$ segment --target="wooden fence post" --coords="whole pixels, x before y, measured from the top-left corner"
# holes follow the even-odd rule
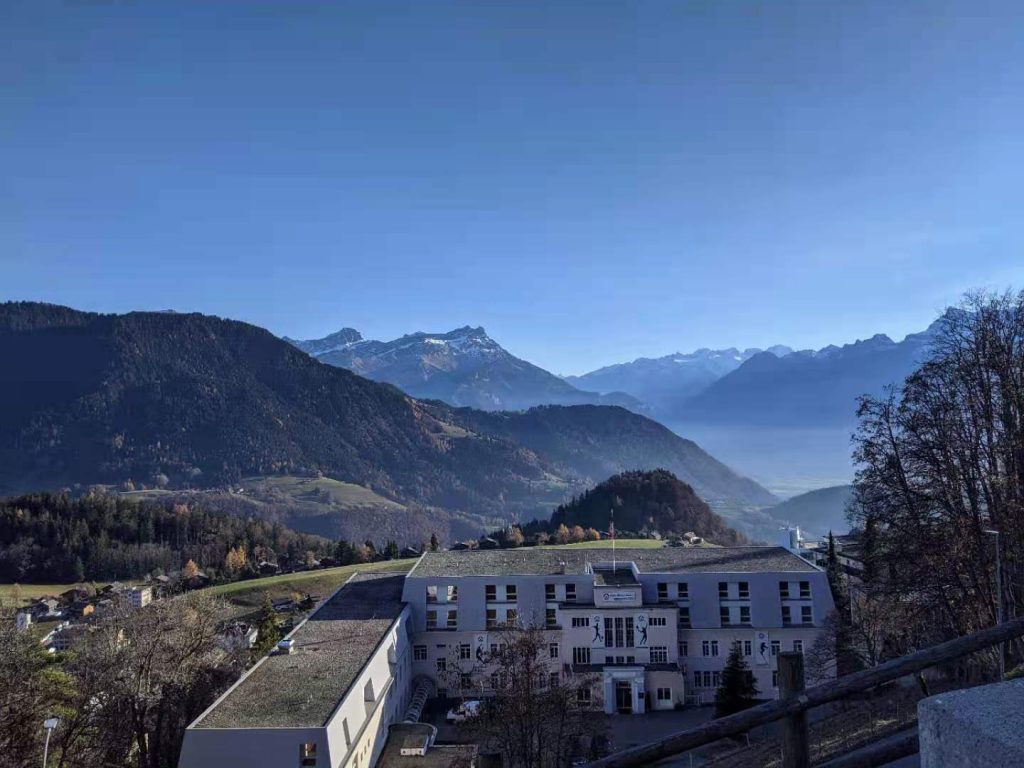
[[[783,768],[810,768],[810,754],[806,711],[800,711],[783,719]],[[799,652],[781,652],[778,656],[778,673],[780,693],[780,699],[794,698],[800,696],[805,689],[804,656]]]

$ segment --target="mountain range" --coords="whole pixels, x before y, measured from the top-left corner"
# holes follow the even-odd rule
[[[367,489],[390,502],[482,520],[528,518],[547,513],[567,497],[619,471],[663,467],[693,486],[706,501],[737,505],[771,505],[774,496],[656,422],[616,406],[546,406],[515,413],[483,411],[416,399],[395,388],[320,362],[260,327],[204,315],[143,312],[105,316],[36,302],[0,304],[0,493],[93,484],[175,489],[229,488],[252,476],[323,476]]]
[[[849,439],[856,422],[857,399],[862,395],[879,395],[887,386],[900,384],[922,361],[941,318],[924,331],[895,341],[881,334],[846,345],[796,351],[782,344],[764,349],[705,349],[607,366],[579,376],[559,377],[508,353],[481,328],[466,327],[442,334],[414,333],[389,342],[366,340],[350,327],[322,339],[290,342],[320,360],[398,387],[415,396],[483,410],[519,410],[542,404],[615,404],[656,419],[680,434],[692,439],[732,465],[744,468],[783,494],[849,482],[852,476]]]
[[[703,348],[691,353],[677,353],[657,358],[639,358],[631,362],[607,366],[580,376],[565,376],[565,380],[580,388],[601,392],[619,391],[629,393],[650,408],[653,413],[670,414],[683,406],[687,400],[705,390],[715,382],[738,368],[749,359],[765,352],[780,357],[793,353],[791,348],[779,345],[765,350],[750,348],[741,351],[735,348],[716,350]]]
[[[284,339],[322,362],[349,370],[372,380],[391,383],[416,398],[441,400],[449,404],[485,410],[521,410],[537,405],[573,405],[586,404],[619,405],[638,412],[645,410],[641,402],[633,397],[612,390],[601,393],[583,391],[548,371],[514,356],[489,337],[483,328],[466,326],[446,333],[437,334],[418,332],[390,341],[365,340],[356,329],[346,328],[321,339],[309,340]]]

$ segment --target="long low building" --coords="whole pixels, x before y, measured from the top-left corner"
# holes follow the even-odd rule
[[[431,681],[438,696],[487,696],[486,677],[475,673],[510,627],[531,625],[544,629],[551,675],[584,675],[596,682],[580,698],[595,710],[635,714],[712,701],[730,648],[737,642],[749,663],[762,698],[777,696],[777,652],[809,650],[833,604],[825,572],[783,547],[690,548],[578,549],[536,548],[425,552],[406,576],[360,575],[347,584],[294,631],[290,650],[265,658],[191,725],[186,734],[179,768],[211,768],[222,765],[326,767],[372,766],[385,747],[388,728],[401,720],[412,697],[413,681]]]

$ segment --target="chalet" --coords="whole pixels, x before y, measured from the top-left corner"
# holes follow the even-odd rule
[[[278,574],[280,570],[279,564],[264,560],[259,562],[257,569],[261,575],[265,576]]]
[[[400,552],[400,558],[416,558],[420,556],[421,552],[417,549],[413,547],[405,546]]]

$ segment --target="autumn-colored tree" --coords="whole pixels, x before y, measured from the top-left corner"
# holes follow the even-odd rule
[[[225,569],[229,574],[234,575],[240,572],[245,568],[247,561],[247,554],[244,545],[239,545],[230,549],[225,558]]]
[[[525,538],[520,527],[514,525],[507,533],[505,537],[506,544],[511,547],[518,547],[523,545]]]
[[[571,532],[565,524],[560,524],[554,535],[555,541],[559,544],[566,544],[570,542],[571,538]]]
[[[200,573],[200,569],[193,559],[189,559],[183,567],[181,574],[183,580],[189,581],[197,577]]]
[[[570,540],[575,543],[577,542],[581,542],[585,540],[585,532],[583,528],[579,525],[575,525],[570,532]]]
[[[597,541],[601,539],[601,535],[599,531],[591,527],[586,529],[585,534],[584,540],[589,541]]]

